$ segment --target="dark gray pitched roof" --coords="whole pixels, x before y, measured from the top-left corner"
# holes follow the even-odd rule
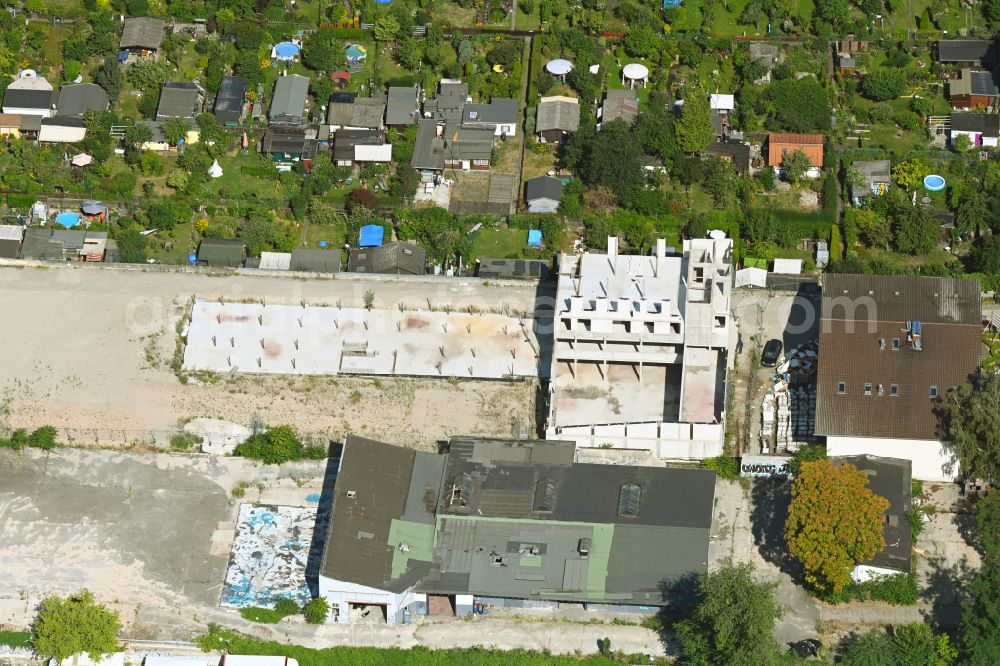
[[[525,185],[525,197],[526,201],[530,202],[537,199],[546,198],[557,201],[561,201],[562,184],[559,179],[546,176],[540,176],[527,181]]]
[[[171,117],[184,118],[192,121],[200,111],[201,101],[201,91],[197,84],[191,83],[168,83],[163,86],[157,110],[157,119],[160,120]]]
[[[106,111],[110,102],[107,93],[98,85],[91,83],[64,85],[59,92],[58,103],[58,116],[82,116],[88,110]]]
[[[925,440],[941,439],[937,400],[930,395],[932,385],[942,398],[950,387],[964,383],[979,368],[981,323],[980,286],[977,280],[923,277],[897,277],[829,274],[824,277],[819,346],[815,433],[826,436],[872,437]],[[907,321],[921,323],[921,352],[913,348],[907,337]],[[866,384],[871,384],[871,393],[866,395]],[[892,395],[892,386],[897,386],[897,395]],[[846,390],[839,392],[841,382]]]
[[[241,264],[243,259],[244,245],[242,241],[238,240],[218,239],[206,238],[201,241],[198,251],[198,261],[212,266],[222,266],[237,267]]]
[[[134,17],[125,19],[120,45],[120,49],[141,48],[152,50],[158,50],[162,43],[165,23],[163,20],[149,17]]]
[[[383,121],[386,109],[386,99],[383,97],[365,98],[359,97],[353,103],[350,124],[352,126],[373,129],[378,129],[384,126]]]
[[[463,108],[462,121],[463,125],[483,125],[516,124],[518,120],[519,110],[518,102],[514,99],[504,98],[495,98],[488,104],[465,104]]]
[[[348,272],[407,275],[423,275],[426,271],[426,250],[413,242],[397,241],[387,243],[378,247],[352,248],[349,253]]]
[[[963,39],[938,40],[938,60],[944,63],[967,62],[977,62],[985,65],[996,61],[996,49],[993,40]]]
[[[4,92],[3,103],[3,107],[30,109],[51,109],[55,96],[54,91],[21,89],[13,89],[9,88]]]
[[[241,114],[246,88],[244,78],[236,76],[226,76],[222,80],[215,99],[214,114],[220,122],[238,122]]]
[[[279,78],[276,82],[269,112],[269,119],[273,122],[277,121],[299,123],[304,116],[310,81],[307,77],[295,74],[290,74]]]
[[[333,160],[353,160],[355,156],[355,146],[360,145],[380,145],[383,143],[381,133],[377,131],[365,129],[361,130],[353,130],[339,129],[334,133]]]
[[[737,141],[716,141],[709,144],[699,152],[703,155],[710,155],[730,160],[733,164],[735,170],[740,174],[746,174],[750,166],[750,148],[749,144]]]
[[[571,102],[559,97],[542,98],[537,107],[535,132],[540,132],[552,130],[558,130],[570,132],[574,132],[579,128],[580,110],[579,103],[575,101]]]
[[[385,123],[392,126],[405,125],[411,125],[416,122],[415,118],[417,107],[417,87],[394,87],[389,87]]]
[[[990,137],[996,137],[1000,131],[1000,115],[971,112],[952,112],[950,116],[950,130],[955,131],[978,132]]]
[[[639,112],[639,104],[635,91],[626,89],[609,89],[607,93],[602,109],[601,123],[607,123],[617,119],[621,119],[630,124],[634,122]]]
[[[433,119],[419,119],[413,153],[411,159],[411,166],[416,169],[431,170],[440,170],[444,168],[443,138],[437,137],[438,122]]]
[[[995,97],[999,94],[995,76],[992,72],[980,71],[973,71],[965,68],[960,74],[959,78],[950,80],[948,86],[949,96],[969,95],[991,97]]]

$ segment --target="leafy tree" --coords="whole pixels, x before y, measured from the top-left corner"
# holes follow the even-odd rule
[[[261,47],[270,42],[272,36],[265,29],[252,22],[239,22],[235,28],[236,46],[241,51],[248,51],[256,53]]]
[[[892,168],[892,178],[903,188],[908,191],[917,188],[922,182],[924,178],[929,172],[928,166],[923,162],[917,159],[910,159],[896,164]]]
[[[785,527],[785,534],[790,554],[801,562],[807,582],[819,591],[839,593],[850,580],[850,573],[857,564],[870,558],[885,546],[881,516],[890,507],[887,500],[874,494],[867,486],[867,477],[851,464],[836,465],[829,460],[802,463],[791,489],[792,498]]]
[[[958,457],[964,474],[971,478],[1000,479],[1000,400],[1000,375],[993,373],[981,373],[948,394],[946,417],[946,428],[951,446]]]
[[[960,627],[960,635],[965,661],[976,666],[1000,663],[1000,491],[994,489],[984,498],[979,500],[977,508],[977,519],[980,541],[984,554],[984,563],[978,574],[969,586],[970,600],[965,607]]]
[[[937,245],[940,237],[940,227],[923,206],[914,206],[905,201],[897,201],[892,207],[892,215],[893,245],[897,251],[917,256],[933,251]]]
[[[346,53],[341,40],[336,35],[334,29],[322,28],[305,40],[302,56],[303,64],[310,69],[325,72],[334,71],[346,67]]]
[[[94,74],[94,82],[104,89],[113,103],[117,100],[124,86],[124,76],[122,73],[122,69],[115,58],[111,56],[105,56],[101,66],[97,68]]]
[[[468,228],[446,210],[435,207],[426,209],[412,211],[401,219],[397,230],[401,240],[415,240],[427,250],[428,258],[437,263],[443,263],[455,260],[460,253],[468,259],[471,243],[466,232]]]
[[[413,71],[419,70],[423,59],[423,54],[416,40],[409,36],[406,36],[397,43],[395,57],[398,63],[406,70]]]
[[[972,146],[972,141],[967,134],[959,134],[959,136],[954,139],[953,144],[957,152],[967,152]]]
[[[684,103],[681,107],[680,114],[675,127],[677,144],[681,151],[690,154],[700,151],[714,139],[714,131],[711,121],[711,113],[709,99],[703,88],[697,85],[689,88],[684,95]]]
[[[817,0],[816,5],[816,20],[824,22],[836,31],[840,30],[850,19],[850,6],[847,0]]]
[[[659,36],[648,23],[642,23],[632,27],[625,38],[624,43],[625,52],[631,56],[639,58],[646,58],[656,53],[662,45],[662,41]]]
[[[809,158],[802,150],[796,150],[783,156],[782,163],[786,177],[790,183],[797,186],[811,167],[811,163]]]
[[[876,101],[885,101],[898,98],[905,92],[907,81],[905,71],[901,69],[879,68],[867,74],[862,81],[861,90],[864,95]]]
[[[814,77],[807,76],[801,79],[791,79],[776,81],[769,86],[768,93],[773,109],[772,118],[768,124],[774,128],[794,132],[820,131],[829,129],[832,109],[830,94]]]
[[[731,666],[764,666],[780,663],[779,647],[773,636],[774,624],[782,613],[772,597],[776,584],[759,583],[754,580],[752,564],[739,564],[704,576],[700,579],[698,589],[698,603],[691,616],[676,625],[676,633],[680,644],[678,664],[705,666],[724,664]]]
[[[376,19],[373,30],[375,39],[380,42],[387,42],[395,40],[400,30],[400,25],[396,17],[390,14],[385,14]]]
[[[676,138],[673,114],[667,109],[665,100],[658,96],[654,96],[651,100],[649,111],[638,116],[634,131],[644,151],[649,154],[657,157],[663,162],[666,169],[670,170],[674,159],[679,151]]]
[[[308,602],[303,609],[303,614],[307,623],[316,625],[325,623],[329,613],[329,605],[325,596],[317,596]]]
[[[161,128],[162,132],[169,143],[176,146],[186,137],[188,132],[192,128],[186,119],[177,117],[170,117],[163,121]]]
[[[37,619],[32,627],[32,642],[34,649],[39,655],[60,660],[85,652],[95,661],[120,649],[116,636],[122,625],[118,613],[96,602],[91,591],[82,590],[66,598],[50,596],[42,602]]]
[[[159,89],[168,81],[171,73],[171,66],[166,62],[150,59],[142,59],[126,67],[126,77],[134,88],[146,90],[152,88]]]
[[[586,184],[593,186],[604,186],[616,192],[624,192],[643,183],[644,176],[640,162],[641,150],[636,136],[627,124],[619,119],[603,125],[601,132],[592,133],[581,138],[586,140],[582,156],[577,166],[580,176]]]
[[[888,635],[883,629],[873,629],[855,638],[842,657],[841,663],[847,666],[949,666],[955,663],[958,656],[947,635],[935,635],[928,624],[914,623],[894,628],[892,636]]]
[[[888,250],[892,241],[892,232],[890,220],[880,211],[876,211],[872,209],[850,209],[847,214],[853,219],[862,238],[867,246]]]

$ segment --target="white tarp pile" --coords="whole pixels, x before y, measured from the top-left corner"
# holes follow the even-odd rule
[[[787,352],[771,378],[771,390],[763,397],[760,439],[763,451],[773,453],[779,451],[796,450],[800,443],[813,441],[814,435],[816,395],[815,383],[809,380],[816,372],[818,357],[818,341],[812,340]]]

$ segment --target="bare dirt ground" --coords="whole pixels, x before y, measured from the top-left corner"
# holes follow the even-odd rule
[[[255,412],[268,424],[290,423],[304,432],[337,435],[349,431],[394,442],[429,447],[449,434],[508,435],[515,425],[533,429],[535,388],[531,382],[517,383],[384,378],[320,377],[199,376],[183,385],[171,367],[178,340],[177,325],[192,298],[323,304],[362,307],[368,290],[374,293],[375,307],[483,309],[533,312],[536,286],[485,285],[477,280],[410,281],[348,278],[307,280],[288,277],[103,269],[76,265],[43,269],[0,267],[0,299],[8,316],[0,333],[6,361],[0,369],[0,419],[9,427],[57,426],[63,438],[78,444],[122,444],[165,440],[184,420],[201,416],[223,418],[246,425]]]

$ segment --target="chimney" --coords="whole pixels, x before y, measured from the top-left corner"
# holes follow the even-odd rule
[[[654,272],[654,277],[657,277],[662,265],[665,261],[666,247],[665,239],[659,237],[656,241],[656,254]]]
[[[618,236],[608,236],[608,250],[607,254],[609,261],[612,273],[615,274],[616,265],[618,256]]]

